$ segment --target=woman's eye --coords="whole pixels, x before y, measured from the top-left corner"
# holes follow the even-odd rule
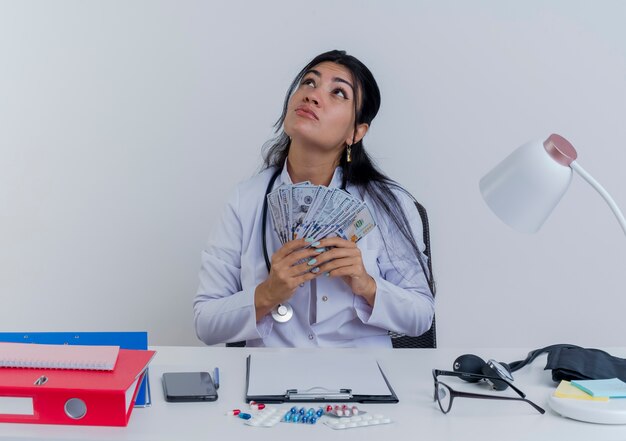
[[[302,83],[302,85],[308,85],[314,87],[315,85],[315,83],[313,79],[305,79]]]
[[[348,99],[348,97],[346,93],[342,89],[338,88],[334,90],[333,93],[334,94],[341,97],[345,99]]]

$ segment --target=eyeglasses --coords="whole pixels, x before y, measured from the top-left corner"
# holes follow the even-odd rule
[[[442,412],[446,414],[450,411],[454,397],[460,397],[486,399],[524,401],[529,404],[540,413],[544,414],[545,410],[531,401],[525,398],[527,396],[509,381],[502,378],[462,372],[457,372],[434,369],[432,371],[434,382],[434,401],[437,401]],[[496,380],[504,382],[521,397],[514,397],[495,395],[472,393],[456,391],[446,384],[438,380],[437,376],[452,376],[465,379],[490,380]]]

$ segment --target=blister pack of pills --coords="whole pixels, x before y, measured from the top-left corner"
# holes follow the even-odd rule
[[[334,407],[330,405],[326,407],[326,412],[325,414],[330,416],[337,417],[348,417],[364,415],[367,412],[359,410],[356,406],[349,407],[346,405],[335,405]]]
[[[368,415],[334,418],[324,420],[324,424],[336,430],[379,425],[392,423],[391,419],[385,416],[378,414],[373,415]]]
[[[282,420],[282,413],[277,411],[279,409],[272,407],[265,407],[265,409],[258,411],[249,419],[245,421],[246,425],[257,427],[272,427]]]
[[[312,408],[309,408],[308,411],[303,407],[299,409],[295,406],[286,413],[282,419],[283,422],[290,423],[316,424],[317,420],[325,414],[324,409],[320,407],[320,408],[316,410]]]

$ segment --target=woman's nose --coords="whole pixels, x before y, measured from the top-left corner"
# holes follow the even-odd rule
[[[314,103],[315,105],[319,105],[319,101],[317,95],[316,96],[316,91],[312,90],[305,95],[305,101]]]

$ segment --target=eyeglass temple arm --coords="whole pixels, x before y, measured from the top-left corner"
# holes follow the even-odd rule
[[[479,379],[488,379],[502,381],[512,388],[520,397],[524,398],[526,397],[525,393],[520,390],[513,384],[509,381],[503,378],[499,377],[489,376],[478,374],[467,373],[463,372],[449,371],[435,369],[432,374],[435,376],[441,375],[459,377],[457,378],[469,377]]]
[[[502,396],[488,395],[480,394],[465,392],[454,391],[455,396],[462,397],[482,399],[510,400],[517,401],[522,401],[526,402],[536,409],[536,410],[542,414],[544,414],[545,410],[531,401],[525,398],[510,397]]]
[[[570,167],[576,172],[596,190],[604,199],[612,210],[625,234],[626,234],[626,220],[620,209],[607,191],[585,170],[575,161],[571,161]]]

